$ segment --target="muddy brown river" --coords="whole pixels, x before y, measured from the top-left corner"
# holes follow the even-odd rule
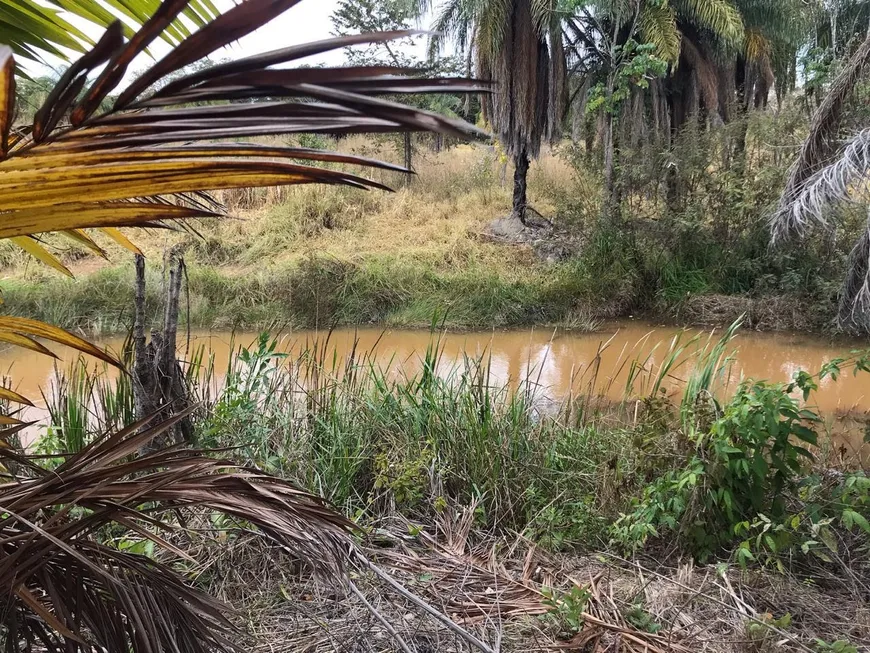
[[[678,364],[667,376],[664,386],[675,396],[697,357],[690,355],[722,333],[692,329],[684,330],[635,322],[606,324],[594,333],[577,333],[538,328],[521,331],[469,332],[439,334],[441,353],[439,371],[446,374],[451,367],[461,364],[465,356],[486,356],[491,363],[493,382],[515,385],[520,378],[535,384],[537,396],[558,401],[572,393],[585,392],[592,381],[597,391],[615,400],[624,398],[631,360],[643,361],[646,372],[639,375],[633,391],[641,395],[658,373],[675,338],[688,345]],[[743,378],[786,382],[799,370],[816,372],[822,364],[836,357],[844,357],[854,350],[870,348],[870,340],[835,341],[803,335],[741,331],[728,347],[734,354],[734,363],[723,385],[732,388]],[[369,352],[373,360],[391,374],[413,373],[419,369],[422,358],[434,337],[428,330],[364,329],[341,329],[332,333],[327,347],[341,359],[356,346],[356,352]],[[870,419],[870,374],[844,374],[837,383],[827,378],[810,400],[829,418],[849,416],[837,439],[856,454],[863,444],[865,418]],[[0,350],[0,373],[13,379],[13,388],[42,404],[41,391],[47,391],[55,371],[52,359],[19,349]],[[204,345],[215,355],[215,370],[223,371],[231,353],[230,344],[248,346],[257,339],[254,333],[195,332],[191,336],[192,347]],[[291,353],[315,342],[323,343],[325,332],[299,331],[280,336],[280,350]],[[122,346],[122,337],[105,339],[100,343],[115,351]],[[29,410],[27,419],[45,419],[44,410]],[[69,352],[60,352],[66,363],[75,357]]]

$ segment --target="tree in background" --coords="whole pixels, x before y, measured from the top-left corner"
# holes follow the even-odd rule
[[[831,53],[834,59],[848,52],[860,43],[865,37],[870,26],[870,0],[817,0],[811,6],[813,10],[815,27],[814,39],[812,46]]]
[[[556,0],[450,0],[435,8],[437,17],[433,29],[439,34],[433,39],[432,52],[439,52],[449,41],[464,51],[469,64],[473,53],[479,78],[493,80],[495,91],[481,100],[484,116],[515,166],[512,215],[527,225],[527,178],[530,161],[538,156],[543,142],[553,142],[560,137],[567,103],[567,72],[562,30],[563,11]],[[420,5],[429,8],[432,4],[424,2]]]
[[[420,17],[421,7],[415,0],[341,0],[332,16],[333,32],[336,36],[348,36],[376,32],[394,33],[407,32],[404,37],[391,41],[381,40],[345,49],[346,59],[350,67],[368,66],[382,69],[383,74],[395,73],[397,69],[412,76],[457,76],[459,71],[453,58],[448,57],[428,62],[423,61],[413,52],[419,44],[421,37],[412,33],[415,22]],[[454,117],[460,101],[459,96],[452,94],[437,93],[424,95],[404,96],[403,101],[409,104]],[[405,131],[402,135],[402,145],[404,166],[408,171],[413,169],[413,144],[411,132]],[[441,135],[435,135],[436,147],[440,147]]]
[[[35,77],[20,78],[16,85],[16,113],[13,119],[14,124],[30,124],[38,110],[43,104],[59,79],[59,75],[43,75]]]
[[[566,35],[572,98],[576,138],[584,121],[577,121],[576,115],[593,112],[600,123],[586,141],[590,144],[597,134],[603,151],[605,186],[605,214],[610,220],[619,201],[619,141],[640,144],[647,152],[647,159],[660,159],[666,167],[661,172],[671,207],[679,207],[683,194],[674,166],[668,164],[668,152],[676,135],[686,126],[719,126],[745,114],[749,109],[766,107],[771,90],[775,87],[779,96],[794,87],[798,53],[808,34],[807,12],[800,0],[787,0],[775,3],[744,0],[578,0],[567,6]],[[742,160],[746,134],[738,134],[726,159]],[[623,91],[615,89],[621,82]]]

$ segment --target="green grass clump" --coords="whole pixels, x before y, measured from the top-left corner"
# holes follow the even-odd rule
[[[731,396],[723,393],[736,325],[685,359],[690,343],[674,338],[653,367],[645,360],[624,363],[633,371],[622,401],[603,401],[595,378],[583,392],[556,404],[541,395],[532,370],[514,386],[494,381],[487,355],[447,365],[434,338],[415,372],[386,371],[367,353],[353,348],[347,357],[339,357],[327,338],[308,342],[292,356],[279,351],[277,342],[264,333],[252,347],[238,349],[225,370],[216,370],[203,353],[196,353],[187,373],[192,395],[205,409],[195,417],[197,445],[229,452],[243,462],[290,479],[321,495],[365,525],[397,513],[421,524],[434,524],[441,512],[472,510],[475,526],[493,533],[521,533],[549,549],[617,547],[622,553],[663,545],[701,559],[730,558],[741,564],[806,565],[810,557],[832,565],[839,559],[865,560],[870,529],[870,480],[846,466],[831,475],[834,458],[824,459],[823,421],[809,407],[808,398],[823,380],[870,370],[870,355],[830,360],[816,376],[800,371],[789,385],[744,381]],[[80,363],[52,395],[52,424],[39,449],[51,455],[59,448],[79,448],[98,434],[132,420],[131,386],[125,378],[92,377]],[[676,404],[661,392],[663,379],[679,369],[689,369],[685,395]]]
[[[313,256],[294,262],[240,274],[218,267],[190,265],[185,288],[189,295],[189,322],[193,328],[224,329],[273,330],[284,327],[321,328],[344,325],[383,324],[404,327],[427,327],[435,316],[446,316],[445,326],[461,328],[499,328],[540,323],[567,323],[574,319],[583,281],[574,267],[532,270],[522,279],[507,278],[486,269],[473,266],[457,270],[441,270],[436,267],[387,257],[374,257],[355,262]],[[69,329],[100,333],[125,331],[132,322],[133,266],[105,268],[75,280],[48,276],[34,280],[11,279],[4,283],[4,309],[7,313],[41,319]],[[163,286],[159,270],[149,266],[147,282],[147,308],[153,320],[158,318],[162,310],[159,293]],[[182,321],[188,319],[188,300],[183,300]]]
[[[612,432],[605,438],[590,424],[565,424],[554,417],[540,418],[528,392],[514,392],[492,381],[486,359],[473,359],[446,371],[442,367],[436,343],[429,347],[419,374],[396,378],[378,369],[363,353],[344,362],[330,357],[325,346],[312,346],[288,364],[270,365],[276,360],[275,343],[261,337],[257,347],[243,351],[228,370],[225,389],[200,431],[206,445],[241,446],[242,455],[276,473],[291,477],[323,495],[349,513],[374,517],[394,507],[420,519],[430,519],[449,505],[475,505],[477,522],[482,526],[526,530],[557,546],[603,537],[607,502],[597,501],[610,470],[599,463],[615,457],[617,449],[629,440]],[[631,457],[623,457],[619,473],[630,474]]]

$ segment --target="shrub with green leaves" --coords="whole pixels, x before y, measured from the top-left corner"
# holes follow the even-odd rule
[[[633,511],[620,517],[610,530],[614,540],[629,549],[644,545],[648,539],[674,533],[691,553],[702,560],[736,543],[735,557],[743,565],[760,554],[781,567],[778,555],[797,546],[804,553],[814,552],[824,559],[825,547],[835,553],[836,542],[831,533],[832,526],[870,534],[867,517],[870,512],[870,480],[862,474],[838,475],[833,483],[811,473],[821,417],[805,405],[819,381],[828,377],[837,380],[843,368],[852,368],[855,373],[868,370],[868,358],[864,356],[831,361],[815,376],[799,371],[791,384],[777,384],[749,381],[742,383],[733,397],[723,408],[710,398],[716,418],[706,431],[689,435],[696,449],[678,468],[666,471],[644,490]]]

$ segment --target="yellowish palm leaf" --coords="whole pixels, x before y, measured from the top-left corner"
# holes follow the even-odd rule
[[[656,5],[647,3],[644,7],[639,20],[639,28],[641,36],[644,42],[656,45],[657,54],[660,58],[672,64],[676,64],[679,60],[681,43],[681,35],[677,26],[676,13],[670,5],[666,4]]]

